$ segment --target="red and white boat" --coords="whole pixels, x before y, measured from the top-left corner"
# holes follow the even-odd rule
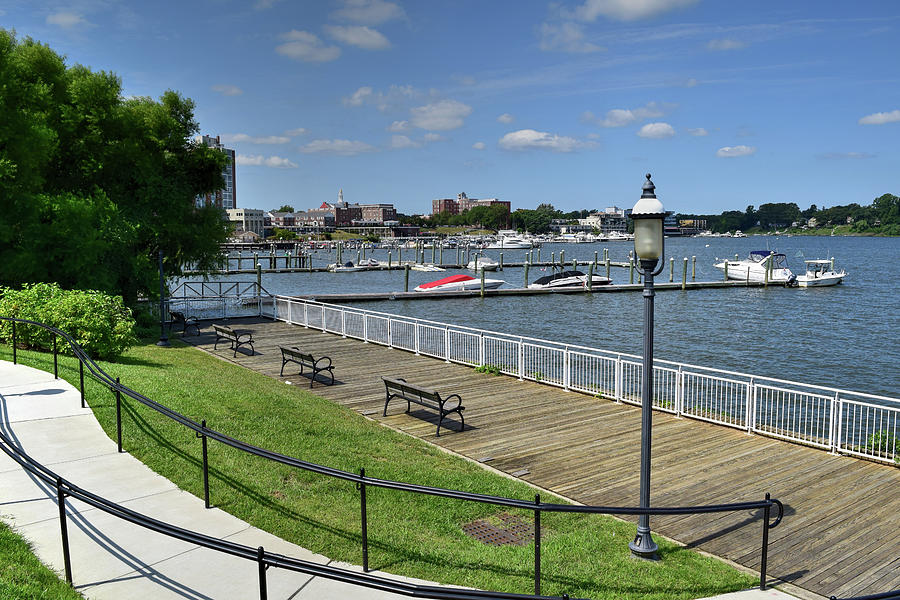
[[[423,284],[414,288],[415,291],[423,292],[436,291],[448,291],[481,290],[481,279],[463,274],[449,276],[432,282]],[[499,287],[506,282],[502,280],[492,279],[485,278],[484,283],[484,289],[494,289]]]

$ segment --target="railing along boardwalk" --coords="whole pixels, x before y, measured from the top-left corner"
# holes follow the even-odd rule
[[[214,336],[207,332],[184,339],[227,360],[278,379],[280,364],[279,345],[296,345],[311,353],[330,355],[335,366],[335,386],[313,388],[313,392],[390,426],[476,460],[486,461],[488,465],[585,504],[634,504],[639,488],[640,408],[511,377],[476,373],[469,367],[282,322],[253,318],[228,320],[233,325],[251,331],[257,344],[254,356],[212,350]],[[899,588],[900,580],[900,468],[848,457],[738,430],[657,412],[654,416],[651,505],[669,505],[708,502],[736,502],[754,499],[762,489],[783,500],[789,518],[770,537],[769,572],[773,576],[824,595],[850,596]],[[652,530],[758,570],[758,533],[761,514],[652,517]],[[399,377],[462,396],[466,409],[466,432],[435,435],[436,414],[423,410],[405,414],[398,404],[381,417],[384,399],[381,375]],[[306,392],[305,378],[284,376]]]

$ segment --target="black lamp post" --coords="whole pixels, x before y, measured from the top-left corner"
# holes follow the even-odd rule
[[[170,346],[166,332],[165,324],[166,320],[165,309],[165,290],[163,266],[163,252],[161,248],[158,253],[158,261],[160,288],[160,309],[159,307],[161,333],[160,338],[156,345],[159,346]]]
[[[663,267],[664,245],[663,224],[665,213],[662,203],[656,198],[655,187],[648,172],[641,197],[632,210],[631,217],[634,221],[634,250],[639,262],[637,269],[644,278],[644,302],[642,392],[641,448],[640,479],[640,508],[650,508],[650,473],[652,410],[654,291],[654,276],[660,273]],[[636,537],[628,544],[633,554],[644,559],[656,559],[658,547],[652,538],[649,523],[649,515],[643,513],[639,518]]]

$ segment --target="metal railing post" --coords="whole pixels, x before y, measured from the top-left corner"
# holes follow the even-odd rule
[[[123,453],[122,438],[121,406],[120,378],[116,377],[116,387],[115,391],[116,399],[116,416],[117,438],[117,449],[119,453]]]
[[[202,453],[202,470],[204,493],[205,508],[211,509],[209,488],[208,465],[208,447],[207,436],[205,435],[206,421],[202,419],[201,424],[202,432],[197,432],[195,435],[201,439]]]
[[[839,395],[836,391],[835,395],[835,399],[837,418],[835,436],[835,452],[839,453],[841,447],[842,435],[842,423],[843,417],[842,404],[839,399]]]
[[[615,365],[615,381],[614,385],[615,401],[621,404],[623,392],[623,372],[621,356],[617,354]]]
[[[767,564],[767,555],[768,539],[769,521],[771,508],[771,504],[767,502],[770,500],[770,493],[767,492],[765,496],[767,503],[764,509],[763,530],[762,551],[761,556],[760,579],[760,590],[766,590],[767,586],[766,576]]]
[[[369,572],[368,553],[367,518],[366,492],[365,475],[365,468],[360,468],[360,481],[357,485],[357,489],[360,491],[361,513],[361,527],[363,568],[363,572]]]
[[[267,592],[266,571],[268,567],[265,562],[265,552],[263,546],[259,546],[257,550],[257,556],[259,580],[260,598],[262,600],[267,600]]]
[[[485,365],[485,353],[484,336],[484,332],[480,330],[479,335],[479,366]]]
[[[67,521],[65,509],[65,499],[66,495],[62,490],[62,478],[58,476],[56,482],[57,494],[57,498],[59,513],[63,555],[66,580],[71,586],[73,583],[68,534],[67,529]]]
[[[16,322],[12,320],[12,346],[13,360],[13,364],[17,364],[17,343],[16,326]]]
[[[444,334],[445,336],[445,358],[447,363],[451,362],[450,361],[451,353],[451,337],[450,332],[449,325],[446,325]]]
[[[369,343],[368,334],[368,317],[369,317],[368,313],[363,313],[363,333],[364,343]]]
[[[565,347],[563,357],[563,383],[564,391],[570,391],[570,372],[569,374],[570,366],[570,353],[568,347]]]
[[[837,448],[835,432],[836,430],[835,423],[836,425],[836,414],[838,403],[838,395],[836,392],[834,397],[831,401],[829,424],[829,445],[832,454],[837,454]]]
[[[541,593],[541,535],[540,531],[541,525],[540,495],[536,493],[535,498],[534,523],[535,521],[534,540],[534,561],[535,565],[534,570],[534,595],[539,596]]]
[[[752,434],[754,419],[755,421],[754,410],[754,395],[755,388],[753,378],[748,381],[747,388],[746,418],[746,429],[748,434]]]
[[[419,356],[419,323],[417,319],[414,324],[414,353]]]
[[[84,364],[81,358],[79,358],[79,365],[80,387],[81,407],[84,408],[86,407],[85,399],[84,376]]]
[[[684,401],[684,378],[683,365],[679,364],[677,373],[676,374],[676,387],[675,410],[676,417],[680,418],[682,414]]]
[[[524,380],[524,344],[522,339],[520,336],[518,343],[518,377],[520,381]]]
[[[54,372],[54,379],[58,379],[58,364],[57,353],[58,355],[57,346],[57,337],[56,333],[53,333],[53,350]]]

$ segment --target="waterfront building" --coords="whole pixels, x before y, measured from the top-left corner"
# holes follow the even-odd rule
[[[221,142],[219,136],[204,135],[199,139],[200,143],[225,153],[228,157],[228,163],[222,171],[225,187],[212,193],[198,195],[195,199],[195,205],[199,207],[213,205],[225,210],[236,208],[236,181],[235,151],[224,146]]]
[[[318,211],[326,211],[332,216],[333,226],[338,227],[368,226],[373,225],[381,226],[388,222],[397,221],[397,211],[392,204],[385,203],[369,204],[349,203],[344,200],[341,188],[338,195],[338,201],[334,203],[324,202],[318,207]]]
[[[627,222],[626,211],[615,206],[611,207],[607,207],[604,211],[592,212],[587,218],[578,220],[579,224],[600,231],[602,235],[607,235],[614,232],[623,233],[627,233]]]
[[[227,220],[235,224],[235,234],[243,232],[252,232],[260,236],[264,234],[266,224],[265,211],[259,209],[241,208],[224,209],[227,216]]]
[[[450,198],[432,200],[432,215],[436,215],[444,212],[454,215],[460,214],[476,207],[483,206],[481,207],[501,206],[505,208],[506,221],[508,224],[511,207],[511,203],[494,198],[479,199],[475,198],[469,198],[464,191],[458,194],[456,199]]]

